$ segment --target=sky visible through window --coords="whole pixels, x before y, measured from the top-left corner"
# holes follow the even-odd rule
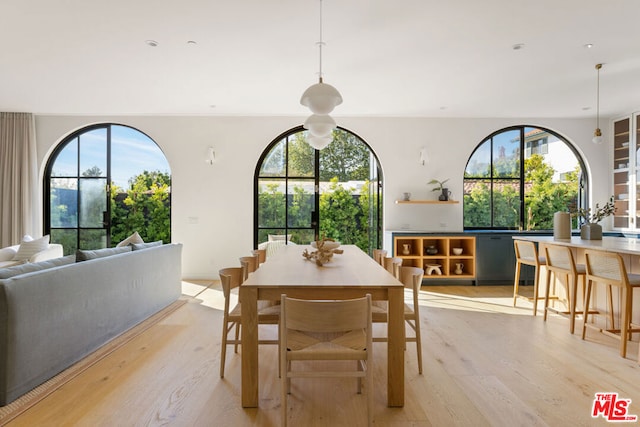
[[[112,168],[111,173],[113,182],[122,189],[127,189],[129,180],[144,171],[158,171],[169,174],[170,168],[162,150],[151,139],[141,132],[126,126],[112,125],[111,130],[111,162]],[[80,174],[92,167],[96,166],[102,171],[102,176],[106,176],[106,129],[96,129],[80,135],[81,159]],[[54,169],[54,176],[76,176],[77,148],[76,143],[70,143],[57,157]]]

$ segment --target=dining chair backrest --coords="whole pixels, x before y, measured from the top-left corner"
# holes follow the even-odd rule
[[[370,328],[371,320],[371,299],[370,295],[360,298],[345,300],[306,300],[290,298],[283,294],[281,298],[282,310],[282,316],[284,328],[283,333],[289,330],[316,333],[332,333],[358,330],[363,329],[366,333],[371,334]]]
[[[247,279],[249,274],[255,272],[257,269],[259,264],[258,259],[258,255],[252,255],[250,256],[245,256],[239,258],[241,265],[244,271],[244,275],[243,276],[245,281]]]
[[[383,260],[383,267],[396,278],[399,279],[399,269],[402,264],[402,258],[396,257],[385,257]]]
[[[378,249],[374,249],[373,252],[373,259],[379,264],[383,266],[384,266],[383,259],[387,256],[387,252],[386,250]]]
[[[258,258],[258,263],[261,264],[265,262],[266,260],[266,249],[256,249],[252,251],[252,253],[255,257],[257,254]]]
[[[422,283],[424,272],[421,268],[416,267],[404,266],[399,266],[399,279],[403,284],[406,288],[412,289],[415,293],[419,291]]]
[[[240,267],[230,267],[219,270],[219,274],[223,291],[224,297],[228,301],[230,294],[231,290],[240,286],[243,282],[243,269]]]

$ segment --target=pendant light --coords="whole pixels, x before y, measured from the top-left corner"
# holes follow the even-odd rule
[[[597,73],[597,98],[596,109],[597,107],[596,114],[596,128],[594,132],[594,137],[591,141],[596,144],[601,144],[603,140],[601,130],[599,127],[599,93],[600,91],[599,86],[600,74],[600,70],[604,64],[600,63],[595,66]]]
[[[303,127],[309,131],[312,135],[320,137],[329,136],[334,128],[336,127],[336,123],[334,119],[328,115],[323,115],[313,114],[307,118],[303,125]]]
[[[308,134],[306,139],[308,144],[312,147],[317,150],[321,150],[327,147],[331,143],[333,139],[331,135],[327,136],[317,136],[310,134]]]
[[[300,103],[304,106],[308,107],[314,114],[322,115],[326,115],[333,111],[334,107],[342,103],[342,97],[335,87],[323,82],[322,67],[322,49],[324,45],[322,35],[322,0],[319,0],[320,6],[320,38],[317,44],[319,48],[319,82],[307,88],[300,99]]]

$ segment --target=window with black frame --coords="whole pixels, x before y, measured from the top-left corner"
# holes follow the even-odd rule
[[[553,214],[558,211],[566,211],[585,204],[586,182],[584,162],[569,142],[555,132],[543,128],[530,126],[514,126],[496,131],[480,143],[469,158],[464,172],[464,229],[549,230],[553,228]]]
[[[375,155],[367,144],[355,134],[342,128],[333,129],[331,143],[322,150],[313,149],[306,141],[307,133],[301,126],[281,134],[265,149],[257,165],[255,175],[255,185],[254,245],[258,248],[270,248],[289,243],[305,244],[322,237],[332,238],[344,244],[353,244],[370,253],[375,248],[380,247],[382,238],[382,181],[380,165]]]

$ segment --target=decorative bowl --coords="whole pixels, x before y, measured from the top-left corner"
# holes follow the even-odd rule
[[[323,246],[324,249],[331,250],[336,249],[341,245],[340,242],[325,241],[324,245]],[[317,242],[313,240],[310,244],[313,248],[317,249]]]
[[[452,248],[452,251],[454,255],[461,255],[463,251],[463,248]]]

